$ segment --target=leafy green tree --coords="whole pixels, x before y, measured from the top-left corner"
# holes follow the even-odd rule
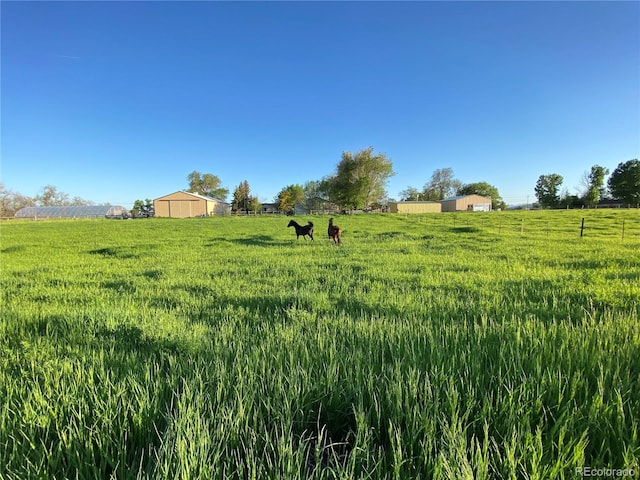
[[[232,209],[237,213],[241,211],[248,213],[251,203],[252,199],[250,193],[250,188],[248,182],[244,179],[235,189],[233,194]]]
[[[597,165],[593,165],[588,176],[588,188],[586,193],[583,198],[585,205],[591,206],[595,206],[598,202],[605,194],[604,183],[605,178],[609,171],[607,168]]]
[[[570,194],[569,190],[565,187],[559,195],[559,206],[563,208],[581,208],[584,204],[580,196],[574,194]]]
[[[277,194],[276,201],[278,210],[289,213],[293,211],[296,204],[302,203],[305,199],[305,195],[303,187],[297,184],[293,184],[285,187]]]
[[[336,173],[323,181],[322,187],[328,191],[330,201],[344,208],[355,209],[369,208],[373,204],[377,202],[383,202],[386,197],[386,192],[385,188],[388,178],[394,174],[391,160],[384,154],[374,154],[372,146],[354,154],[350,152],[343,152],[341,160],[337,166]]]
[[[640,161],[636,158],[623,163],[620,163],[612,173],[608,180],[608,188],[614,198],[621,200],[626,204],[638,206],[640,203]]]
[[[546,175],[541,175],[538,180],[535,187],[535,193],[539,203],[542,208],[553,208],[558,206],[560,202],[559,190],[564,178],[558,174],[548,174]]]
[[[189,191],[210,197],[219,199],[225,202],[229,193],[228,189],[222,187],[220,178],[215,175],[206,173],[204,174],[194,170],[187,177],[189,185]]]
[[[471,195],[475,194],[491,198],[492,202],[492,209],[496,210],[499,209],[505,209],[506,205],[499,193],[498,188],[485,182],[477,182],[475,183],[465,184],[457,190],[456,195]]]
[[[258,196],[250,196],[249,199],[248,207],[248,211],[255,213],[259,212],[262,206],[261,202],[259,200]]]
[[[442,200],[456,194],[454,193],[463,186],[462,182],[454,178],[453,168],[445,168],[435,170],[429,182],[424,185],[423,192],[424,200],[437,201]]]
[[[138,199],[134,202],[133,207],[131,213],[133,217],[141,217],[145,218],[154,216],[154,208],[153,201],[147,198],[145,201]]]

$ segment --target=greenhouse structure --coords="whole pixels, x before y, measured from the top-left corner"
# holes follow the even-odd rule
[[[127,218],[129,214],[128,210],[121,206],[103,205],[91,205],[87,206],[52,206],[24,207],[16,212],[15,218],[38,219],[71,218],[101,218],[120,219]]]

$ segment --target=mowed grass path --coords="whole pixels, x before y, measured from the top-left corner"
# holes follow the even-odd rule
[[[501,212],[466,214],[337,216],[335,222],[344,229],[343,245],[336,247],[326,237],[327,216],[297,216],[298,222],[314,221],[316,242],[297,240],[285,217],[9,222],[0,224],[0,478],[183,478],[379,478],[408,479],[575,478],[577,467],[637,468],[640,455],[640,215],[636,209],[615,211]],[[581,217],[585,217],[584,237],[580,238]]]

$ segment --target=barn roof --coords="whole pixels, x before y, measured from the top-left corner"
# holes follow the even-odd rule
[[[388,203],[405,204],[429,204],[438,203],[440,202],[434,201],[418,201],[408,200],[404,200],[402,201],[390,202]]]
[[[482,195],[476,194],[469,194],[467,195],[462,195],[449,197],[442,200],[440,200],[440,202],[451,201],[453,201],[468,197],[475,196],[481,197],[490,200],[490,198]]]

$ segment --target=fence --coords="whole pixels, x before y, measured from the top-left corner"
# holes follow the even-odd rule
[[[504,212],[478,213],[470,212],[415,215],[404,215],[405,219],[416,221],[423,224],[427,227],[444,228],[463,233],[485,233],[501,236],[519,236],[543,238],[603,238],[625,240],[640,239],[640,211],[636,210],[617,210],[579,211],[571,211],[578,214],[563,215],[556,212],[535,212],[523,211],[517,214]]]

